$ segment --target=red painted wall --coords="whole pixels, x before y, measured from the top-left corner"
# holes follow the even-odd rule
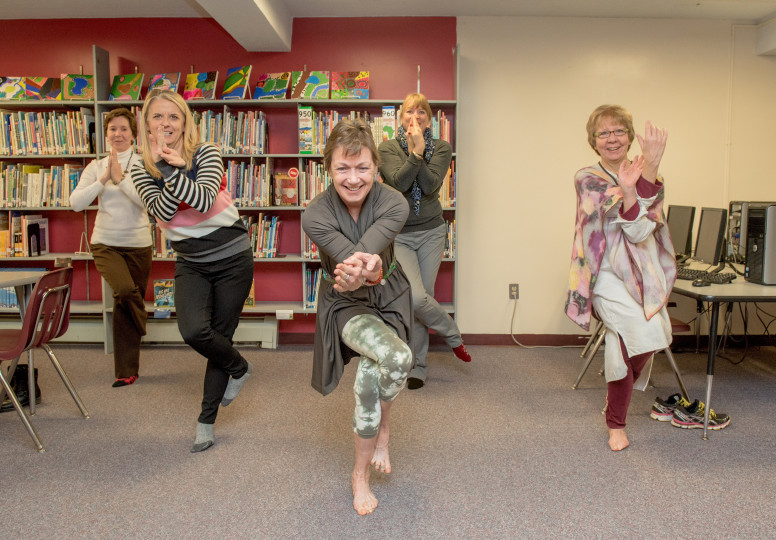
[[[370,70],[370,97],[376,99],[400,99],[417,88],[418,65],[421,69],[421,91],[433,100],[455,100],[455,71],[453,49],[456,44],[456,19],[452,17],[396,18],[304,18],[294,20],[292,46],[290,52],[247,52],[212,19],[84,19],[58,20],[0,20],[0,31],[4,45],[0,61],[0,74],[7,76],[59,76],[66,73],[93,73],[92,44],[109,51],[111,76],[138,71],[146,74],[144,87],[154,73],[219,70],[218,97],[228,68],[249,63],[253,66],[250,84],[254,86],[259,73],[308,69],[339,71]],[[256,264],[256,296],[258,300],[302,299],[302,270],[299,264],[260,262]],[[274,109],[269,124],[269,151],[273,153],[295,153],[293,135],[288,141],[284,134],[296,130],[296,116],[294,110]],[[58,217],[63,226],[52,240],[54,251],[76,251],[83,217],[80,213],[68,218]],[[314,332],[314,317],[297,316],[294,321],[281,321],[280,331],[285,333]],[[450,301],[452,288],[452,265],[443,264],[437,288],[439,301]],[[151,279],[173,277],[173,263],[155,263]],[[91,300],[100,298],[99,275],[90,263],[89,282]],[[74,299],[86,299],[86,280],[76,276]],[[298,238],[298,224],[289,222],[282,231],[281,239]],[[297,251],[298,247],[281,241],[281,251]],[[75,263],[76,270],[82,277],[85,263]],[[153,298],[150,285],[147,298]],[[35,46],[29,47],[33,35]],[[94,217],[89,222],[90,233]]]

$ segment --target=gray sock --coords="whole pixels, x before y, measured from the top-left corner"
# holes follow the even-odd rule
[[[253,367],[251,363],[247,361],[248,368],[245,374],[241,377],[237,379],[232,377],[228,382],[221,404],[224,407],[229,405],[233,401],[240,391],[243,385],[253,371]]]
[[[192,453],[202,452],[214,444],[214,431],[213,424],[205,424],[197,422],[196,437],[195,442],[191,449]]]

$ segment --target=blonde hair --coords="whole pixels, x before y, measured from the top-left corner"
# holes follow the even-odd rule
[[[605,117],[612,119],[614,122],[622,124],[628,130],[629,148],[635,137],[632,116],[626,109],[618,105],[601,105],[592,112],[589,118],[586,126],[588,137],[588,141],[593,150],[598,154],[595,141],[596,137],[595,132],[600,120]]]
[[[180,94],[166,89],[154,89],[146,95],[142,111],[143,129],[141,134],[144,166],[146,170],[152,177],[159,179],[163,177],[153,160],[149,136],[148,119],[150,108],[153,102],[160,99],[172,102],[180,111],[184,119],[183,134],[183,151],[181,157],[186,161],[186,170],[191,169],[193,158],[200,145],[198,128],[195,124],[191,110]]]
[[[430,122],[432,116],[432,112],[428,100],[425,95],[418,93],[411,93],[406,96],[404,101],[401,106],[399,114],[401,118],[407,108],[421,107],[426,112]]]

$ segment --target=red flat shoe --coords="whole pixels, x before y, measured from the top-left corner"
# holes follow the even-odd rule
[[[130,385],[137,381],[139,375],[135,375],[125,378],[118,378],[112,385],[112,387],[120,387]]]
[[[457,357],[464,362],[471,362],[472,359],[465,346],[463,343],[457,347],[453,348],[453,351],[456,356]]]

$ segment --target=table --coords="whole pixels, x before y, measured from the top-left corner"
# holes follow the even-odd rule
[[[41,276],[45,274],[45,271],[35,270],[13,270],[9,271],[0,271],[0,288],[9,287],[14,287],[19,305],[22,320],[34,285]]]
[[[24,320],[24,315],[33,290],[34,284],[47,272],[39,270],[22,270],[0,271],[0,288],[9,287],[14,287],[16,293],[21,319]],[[35,398],[34,383],[33,381],[30,403],[31,414],[34,414],[35,404]],[[11,364],[8,374],[8,381],[16,369],[18,359]],[[1,404],[5,396],[5,390],[0,387],[0,402]],[[34,377],[34,373],[32,369],[30,371],[30,377]],[[32,356],[32,349],[28,352]]]
[[[738,276],[732,283],[719,285],[715,284],[702,287],[695,287],[690,280],[677,280],[672,292],[704,302],[711,302],[711,316],[709,330],[709,339],[707,369],[706,405],[704,419],[703,441],[708,439],[708,433],[709,413],[711,409],[711,393],[716,352],[717,331],[720,303],[739,302],[776,302],[776,286],[760,285],[746,281],[743,276]],[[729,269],[724,271],[729,273]]]

